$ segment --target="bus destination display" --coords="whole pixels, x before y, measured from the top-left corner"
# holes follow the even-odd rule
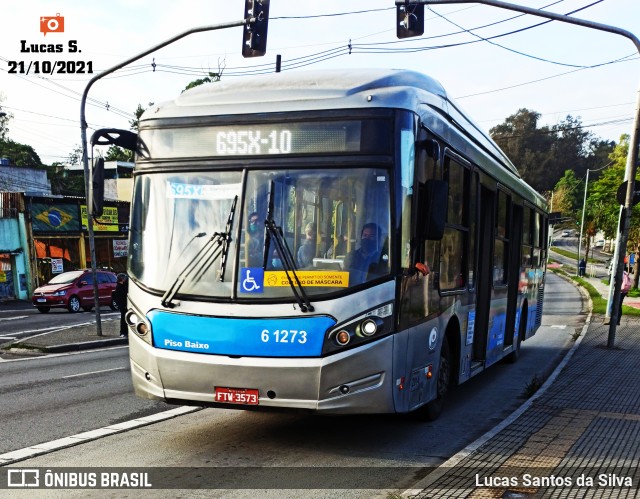
[[[362,121],[356,120],[345,121],[259,124],[237,124],[226,126],[211,126],[180,128],[148,129],[140,131],[140,137],[148,149],[152,158],[201,157],[226,157],[283,155],[301,154],[361,152]]]

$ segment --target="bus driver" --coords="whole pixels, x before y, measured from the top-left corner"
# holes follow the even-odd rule
[[[345,259],[344,268],[350,271],[350,285],[363,283],[367,280],[367,276],[370,270],[373,270],[380,260],[380,247],[381,231],[379,227],[376,223],[367,223],[362,227],[360,248],[353,251],[348,254]]]

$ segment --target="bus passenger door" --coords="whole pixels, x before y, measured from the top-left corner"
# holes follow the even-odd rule
[[[512,212],[510,236],[510,244],[508,264],[508,287],[507,310],[504,345],[505,348],[513,344],[515,332],[518,322],[516,319],[517,314],[520,274],[522,241],[523,219],[523,207],[514,203],[512,206]]]
[[[496,193],[482,184],[480,188],[479,211],[478,252],[478,269],[476,303],[476,313],[473,337],[473,356],[471,368],[479,367],[478,362],[483,364],[486,359],[487,341],[492,293],[493,271],[492,263],[493,259],[493,246],[495,223],[495,214]]]

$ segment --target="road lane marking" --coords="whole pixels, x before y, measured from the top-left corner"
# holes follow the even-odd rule
[[[202,407],[186,406],[181,406],[171,410],[147,416],[81,433],[67,437],[0,454],[0,466],[2,466],[77,445],[100,438],[130,430],[198,411],[203,409]]]
[[[20,338],[24,340],[29,339],[45,334],[52,332],[55,332],[68,329],[79,326],[83,326],[95,324],[95,320],[93,321],[61,326],[53,326],[39,329],[23,331],[18,332],[21,334],[40,333],[28,338]],[[105,317],[112,317],[120,314],[116,312],[111,313],[101,314]],[[112,318],[108,320],[113,320]]]
[[[26,316],[20,316],[4,318],[0,318],[0,322],[3,321],[17,320],[26,318],[30,317],[25,315]]]
[[[66,379],[78,377],[82,376],[86,376],[96,374],[108,372],[124,370],[128,368],[126,367],[120,367],[118,368],[114,368],[90,372],[71,375],[62,377],[61,379]]]

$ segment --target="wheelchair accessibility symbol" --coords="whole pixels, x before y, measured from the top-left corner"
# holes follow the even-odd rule
[[[241,268],[240,279],[241,292],[246,293],[263,293],[264,270],[261,268]]]

